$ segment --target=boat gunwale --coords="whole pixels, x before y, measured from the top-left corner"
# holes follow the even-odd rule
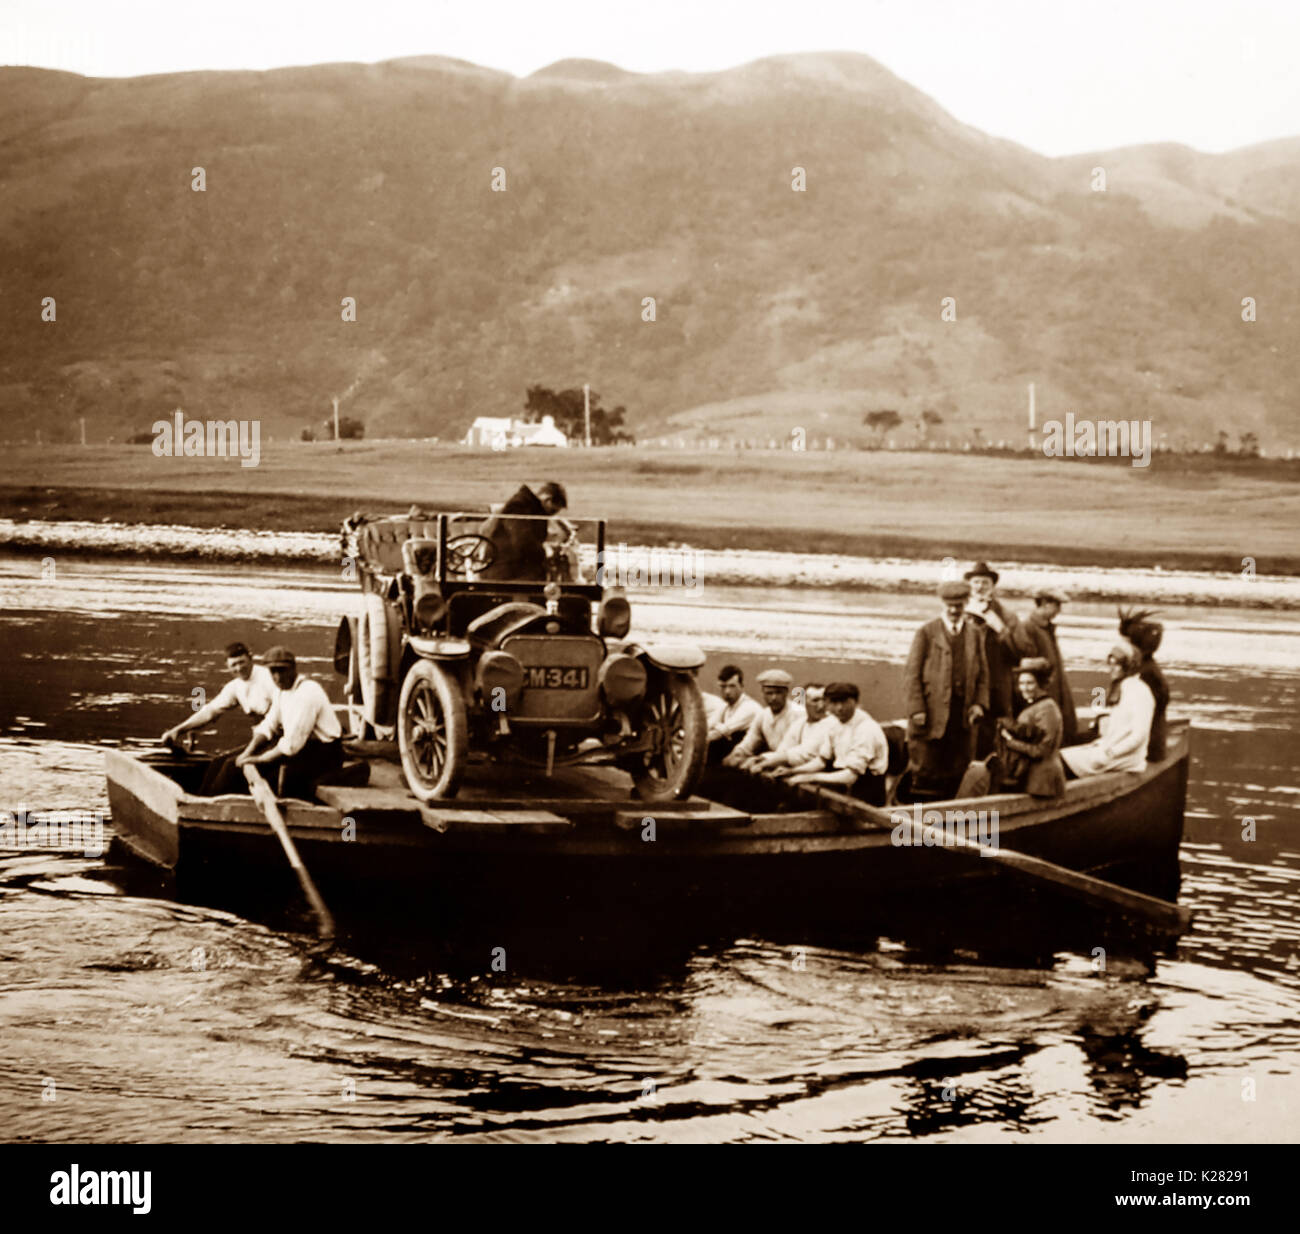
[[[663,813],[664,831],[655,852],[665,855],[768,855],[855,850],[889,845],[897,825],[932,811],[979,815],[996,810],[998,836],[1062,821],[1138,791],[1190,757],[1187,721],[1170,724],[1170,749],[1166,758],[1138,772],[1113,772],[1069,782],[1063,798],[1038,800],[1022,793],[875,808],[841,794],[825,798],[828,805],[784,813],[752,813],[740,825],[708,824],[706,819],[671,818],[688,803],[675,803]],[[355,810],[362,823],[352,839],[345,838],[342,825],[348,814],[336,806],[285,799],[281,803],[291,835],[305,843],[356,843],[369,849],[469,849],[484,852],[536,852],[540,846],[558,854],[620,856],[643,851],[634,823],[657,814],[655,804],[613,800],[568,802],[585,806],[566,828],[512,827],[438,827],[438,807],[422,807],[412,797],[409,811],[390,806],[370,813]],[[106,751],[108,778],[175,829],[178,839],[186,835],[267,837],[271,835],[256,802],[244,795],[202,797],[187,793],[160,769],[125,751]],[[518,800],[515,806],[563,813],[564,800]],[[475,812],[482,804],[467,800],[446,806],[446,816]],[[130,782],[153,789],[145,801]],[[707,802],[721,812],[729,809],[724,802]],[[114,768],[129,767],[130,771],[114,776]],[[159,815],[157,804],[171,807]],[[127,849],[138,851],[123,835]]]

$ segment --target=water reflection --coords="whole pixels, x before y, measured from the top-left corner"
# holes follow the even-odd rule
[[[1195,673],[1171,673],[1178,705],[1197,719],[1180,895],[1197,913],[1191,931],[1170,951],[1068,903],[1008,885],[931,905],[872,900],[848,929],[795,920],[681,922],[672,910],[618,925],[552,913],[444,922],[433,907],[402,917],[372,903],[344,917],[339,950],[322,961],[309,955],[310,923],[290,877],[212,890],[208,902],[188,902],[148,871],[57,852],[0,854],[0,1114],[8,1139],[167,1139],[816,1140],[1048,1138],[1294,1138],[1300,1035],[1300,795],[1292,728],[1300,678],[1281,669],[1244,678],[1234,664],[1252,654],[1252,619],[1202,614]],[[183,710],[192,687],[220,683],[225,641],[291,641],[309,671],[331,681],[328,659],[339,590],[305,575],[282,591],[208,567],[196,581],[142,567],[122,584],[66,583],[85,600],[58,614],[0,613],[12,671],[0,683],[0,794],[15,805],[94,808],[104,805],[101,748],[132,738],[145,745]],[[897,664],[884,657],[852,665],[804,660],[806,677],[851,676],[884,713],[896,708]],[[873,617],[868,642],[909,630],[915,616],[894,596]],[[1273,657],[1296,628],[1272,613],[1258,628]],[[750,669],[793,650],[779,640],[742,662]],[[1231,659],[1216,659],[1215,623],[1233,627]],[[227,716],[212,744],[235,744],[241,721]],[[1076,628],[1082,642],[1104,627],[1101,611]],[[712,638],[709,609],[695,605],[691,619]],[[1241,1078],[1258,1081],[1259,1101],[1240,1100]],[[491,970],[491,946],[506,947],[507,969]],[[38,1100],[45,1077],[58,1083],[58,1101]],[[237,598],[214,620],[214,593]],[[718,645],[733,617],[720,615]]]

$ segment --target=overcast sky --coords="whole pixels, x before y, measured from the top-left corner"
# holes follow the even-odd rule
[[[1064,154],[1155,141],[1178,141],[1210,152],[1300,133],[1300,0],[712,0],[311,0],[225,0],[203,5],[177,0],[0,0],[0,64],[30,64],[104,76],[231,68],[252,69],[335,61],[375,61],[407,55],[446,54],[524,75],[567,56],[602,59],[634,71],[722,69],[782,51],[850,50],[869,54],[969,124],[1048,154]]]

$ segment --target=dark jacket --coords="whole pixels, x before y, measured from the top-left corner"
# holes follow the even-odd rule
[[[1148,745],[1147,762],[1161,761],[1166,757],[1167,737],[1166,711],[1170,696],[1169,687],[1161,670],[1153,659],[1146,659],[1139,673],[1139,677],[1150,689],[1155,699],[1156,706]]]
[[[492,541],[495,551],[495,559],[479,576],[484,579],[545,582],[547,578],[545,544],[549,525],[540,499],[526,486],[522,486],[507,501],[499,512],[500,515],[524,515],[537,516],[535,521],[504,519],[494,515],[483,523],[481,534]]]
[[[952,698],[953,668],[953,650],[941,617],[920,626],[914,637],[905,669],[905,692],[910,736],[932,740],[942,738],[947,726]],[[962,725],[966,725],[966,715],[970,707],[977,703],[987,711],[989,706],[989,669],[984,647],[983,629],[967,618],[956,641],[965,658],[965,688],[961,701]],[[927,714],[923,731],[912,731],[910,716],[919,712]]]
[[[1045,658],[1052,667],[1052,675],[1046,687],[1047,694],[1057,702],[1063,721],[1063,743],[1070,744],[1077,732],[1077,716],[1068,680],[1065,673],[1053,623],[1042,618],[1037,608],[1015,627],[1011,643],[1022,659],[1034,657]]]
[[[1017,728],[1032,728],[1043,735],[1038,741],[1023,741],[1010,735],[1001,739],[1006,748],[1030,759],[1025,777],[1024,791],[1036,797],[1054,797],[1064,793],[1066,783],[1064,770],[1059,754],[1063,731],[1062,713],[1053,699],[1043,696],[1021,711],[1016,721]]]
[[[977,615],[968,613],[967,620],[974,620],[983,633],[985,652],[989,669],[989,711],[992,716],[1013,716],[1015,708],[1014,680],[1016,665],[1020,657],[1015,645],[1014,633],[1019,620],[1004,607],[997,598],[990,600],[990,607],[1004,623],[1004,629],[1000,634]]]

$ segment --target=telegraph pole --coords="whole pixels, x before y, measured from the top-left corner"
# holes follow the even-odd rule
[[[584,383],[583,389],[584,395],[585,442],[586,447],[590,448],[592,443],[591,438],[590,397],[590,388],[588,383]]]
[[[333,406],[334,440],[339,441],[339,398],[335,395],[332,400]]]
[[[1028,395],[1029,399],[1028,408],[1029,440],[1029,447],[1032,451],[1036,446],[1035,436],[1036,428],[1035,383],[1030,382],[1028,386]]]

